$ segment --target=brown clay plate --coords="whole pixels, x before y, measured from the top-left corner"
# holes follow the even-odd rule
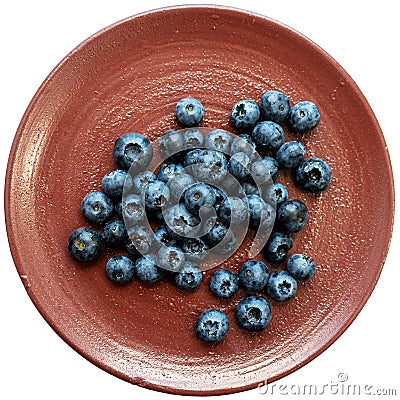
[[[232,9],[208,6],[171,8],[146,13],[127,19],[99,32],[80,45],[59,64],[36,93],[22,120],[12,147],[6,179],[6,220],[11,250],[22,281],[35,306],[59,335],[82,355],[105,370],[132,383],[158,390],[182,394],[212,394],[229,393],[255,387],[262,381],[273,381],[304,365],[334,342],[358,314],[374,288],[388,251],[393,219],[393,183],[390,162],[381,131],[367,102],[347,73],[326,53],[308,39],[289,28],[259,15]],[[299,285],[297,296],[285,305],[272,302],[273,319],[267,330],[261,333],[249,333],[238,328],[234,316],[235,304],[246,295],[241,291],[230,301],[220,301],[210,294],[207,285],[210,272],[205,274],[204,282],[195,293],[180,292],[166,279],[154,285],[144,285],[137,281],[120,288],[106,279],[104,265],[108,254],[85,268],[72,260],[67,253],[66,240],[72,229],[88,225],[81,215],[79,205],[85,193],[100,188],[101,177],[114,167],[111,154],[115,138],[128,131],[142,132],[154,140],[165,130],[176,126],[172,110],[178,99],[190,95],[202,100],[206,110],[202,126],[229,129],[228,116],[231,105],[243,98],[257,99],[270,88],[285,91],[293,103],[303,100],[313,100],[321,110],[321,123],[312,133],[302,136],[309,155],[323,157],[331,163],[334,177],[331,187],[321,195],[304,194],[294,186],[289,175],[282,174],[280,181],[288,186],[290,195],[306,202],[310,211],[309,223],[295,238],[294,252],[304,252],[314,258],[318,267],[317,275],[311,282]],[[198,314],[208,306],[225,310],[231,322],[230,332],[224,341],[212,347],[201,342],[194,335],[193,324]],[[241,252],[225,265],[237,271]]]

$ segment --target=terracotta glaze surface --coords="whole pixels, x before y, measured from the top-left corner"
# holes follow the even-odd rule
[[[209,395],[234,392],[256,387],[260,382],[277,380],[304,365],[334,342],[355,318],[374,288],[386,257],[392,229],[394,192],[390,161],[381,130],[367,102],[353,81],[335,61],[311,41],[289,28],[259,15],[227,8],[205,6],[163,9],[128,18],[95,34],[63,59],[41,86],[23,117],[12,147],[6,179],[6,219],[10,245],[16,266],[27,291],[35,305],[54,330],[79,353],[106,371],[135,384],[166,392]],[[294,235],[295,244],[290,253],[304,252],[315,259],[318,274],[309,282],[300,284],[295,298],[284,304],[271,301],[273,317],[268,329],[260,333],[250,333],[239,328],[234,317],[235,305],[247,294],[241,289],[231,300],[219,300],[209,292],[208,281],[212,271],[207,271],[199,289],[192,293],[180,291],[167,278],[150,286],[135,280],[121,287],[107,280],[104,264],[113,251],[107,249],[98,261],[81,265],[69,256],[66,244],[70,232],[81,226],[91,226],[80,214],[80,202],[87,192],[100,189],[101,178],[115,167],[112,156],[113,145],[117,137],[129,131],[140,132],[153,141],[166,130],[177,127],[174,117],[175,103],[184,96],[197,97],[205,107],[204,127],[230,129],[229,111],[236,101],[247,98],[258,101],[263,92],[273,89],[281,90],[289,96],[292,104],[304,100],[314,101],[321,110],[321,123],[313,132],[300,136],[290,133],[285,126],[286,140],[298,138],[306,145],[307,155],[325,158],[332,166],[333,182],[327,191],[317,195],[303,192],[296,188],[289,173],[282,171],[279,181],[287,185],[290,197],[302,199],[309,208],[309,221],[304,230]],[[228,336],[219,344],[207,345],[196,338],[193,327],[198,314],[211,306],[227,312],[231,325]],[[243,248],[225,264],[236,272],[245,260]]]

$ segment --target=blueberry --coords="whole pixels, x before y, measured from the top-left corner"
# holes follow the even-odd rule
[[[189,211],[183,203],[179,203],[166,210],[164,213],[164,217],[167,230],[171,236],[178,235],[184,237],[196,237],[200,229],[200,221],[199,217]]]
[[[240,134],[234,138],[231,145],[231,152],[230,150],[231,155],[238,153],[244,153],[248,155],[250,157],[252,157],[255,151],[256,146],[253,140],[250,135],[246,134]]]
[[[200,101],[196,99],[191,97],[180,99],[176,105],[175,112],[176,117],[180,125],[184,127],[193,127],[198,125],[202,120],[204,116],[204,108]]]
[[[124,170],[115,170],[110,172],[104,176],[101,183],[102,189],[105,194],[111,198],[117,199],[121,198],[125,182],[127,176],[127,172]]]
[[[217,129],[210,132],[206,135],[205,142],[205,147],[212,150],[216,150],[229,155],[231,149],[232,139],[231,135],[226,131],[221,129]]]
[[[181,164],[171,163],[166,163],[162,164],[159,170],[157,175],[157,179],[165,183],[166,183],[171,179],[183,173],[184,168]]]
[[[277,151],[284,141],[284,131],[282,127],[278,124],[272,121],[262,121],[257,124],[254,128],[252,132],[251,136],[257,146],[264,146],[267,150]]]
[[[212,187],[204,183],[196,183],[191,186],[184,192],[183,196],[184,202],[188,210],[194,213],[198,213],[201,207],[206,206],[204,205],[214,206],[216,199],[215,191]]]
[[[294,278],[300,280],[306,280],[310,279],[315,276],[316,269],[314,261],[311,257],[309,257],[304,254],[293,254],[288,258],[286,268],[288,273]]]
[[[291,130],[297,133],[305,133],[310,131],[316,127],[320,121],[320,114],[319,110],[315,104],[309,101],[304,101],[296,104],[292,107],[288,115],[288,124]]]
[[[170,199],[173,200],[179,200],[183,194],[185,190],[191,186],[196,182],[194,178],[189,174],[185,173],[178,174],[180,175],[175,176],[168,181],[167,185],[169,189],[170,193]]]
[[[113,256],[107,261],[106,266],[106,273],[110,280],[117,283],[124,283],[129,282],[133,278],[135,271],[135,265],[128,257],[124,256]]]
[[[131,132],[121,136],[116,140],[113,153],[114,159],[119,168],[126,170],[130,170],[134,174],[144,170],[151,162],[153,155],[153,150],[150,141],[141,134]]]
[[[327,189],[332,179],[332,171],[330,166],[327,162],[320,158],[308,158],[301,163],[295,172],[295,180],[296,184],[302,188],[311,192],[318,192],[323,191]]]
[[[247,221],[249,217],[249,212],[247,202],[244,202],[241,198],[237,197],[228,197],[222,201],[221,205],[218,210],[218,214],[219,218],[226,226],[233,225],[239,225]]]
[[[195,331],[198,337],[202,340],[206,342],[213,343],[220,341],[227,335],[229,328],[229,322],[227,317],[222,311],[212,308],[210,308],[201,313],[197,320],[195,324]]]
[[[155,211],[160,209],[167,204],[170,198],[170,193],[167,185],[163,182],[159,180],[151,181],[146,185],[143,194],[142,201],[144,201],[145,207],[148,211],[149,210]]]
[[[161,153],[164,158],[173,157],[179,157],[181,152],[183,148],[183,136],[181,132],[176,130],[169,130],[164,132],[162,136],[158,139],[158,145]]]
[[[240,152],[232,155],[228,163],[228,171],[236,178],[240,181],[245,179],[249,174],[251,164],[249,156],[246,153]]]
[[[186,164],[191,166],[193,176],[201,182],[210,183],[212,184],[221,182],[226,176],[228,172],[227,168],[228,162],[226,156],[219,151],[207,149],[202,149],[200,152],[192,153],[196,150],[191,151],[185,156]]]
[[[250,131],[255,125],[259,119],[260,115],[260,111],[257,103],[251,100],[241,100],[234,105],[231,111],[230,120],[232,125],[236,130],[243,131]]]
[[[81,209],[83,214],[86,219],[97,224],[101,224],[108,220],[111,216],[114,210],[114,206],[112,200],[102,192],[91,192],[85,196],[81,204]]]
[[[146,216],[145,208],[142,201],[141,196],[133,194],[129,194],[123,198],[121,205],[121,212],[122,218],[126,225],[128,229],[133,225],[136,225],[140,223],[145,220]]]
[[[306,205],[301,201],[297,199],[294,199],[283,202],[279,207],[277,211],[276,219],[277,225],[280,230],[285,233],[292,233],[300,231],[304,226],[308,219],[308,210]]]
[[[290,105],[288,97],[284,93],[274,90],[272,90],[265,93],[261,96],[260,103],[260,109],[262,117],[266,120],[273,121],[279,123],[283,121],[287,116],[290,110]]]
[[[155,229],[154,232],[154,236],[157,241],[161,244],[166,246],[173,245],[177,245],[177,240],[174,238],[172,238],[165,226],[166,225],[161,225]]]
[[[268,301],[264,298],[260,296],[248,296],[239,302],[236,309],[236,318],[239,326],[249,331],[261,331],[267,328],[271,320],[272,314],[270,305]]]
[[[127,239],[127,231],[124,224],[123,220],[115,220],[105,223],[102,233],[102,243],[106,246],[111,247],[115,247],[123,245]]]
[[[144,171],[132,177],[132,193],[141,195],[148,183],[157,179],[156,175],[153,172],[149,171]]]
[[[175,246],[162,246],[158,251],[157,255],[156,260],[157,265],[161,268],[168,271],[177,272],[181,270],[185,262],[185,255],[179,247]]]
[[[68,248],[71,255],[76,259],[80,261],[90,261],[95,259],[99,257],[101,252],[102,247],[102,243],[100,234],[96,231],[92,229],[83,227],[77,229],[71,233],[68,239]]]
[[[238,242],[236,234],[232,230],[228,230],[222,241],[217,244],[214,248],[210,249],[210,252],[222,256],[229,257],[237,250],[238,246]]]
[[[154,282],[158,280],[163,276],[164,272],[156,263],[156,256],[152,254],[147,254],[137,259],[135,265],[135,271],[136,275],[141,281],[148,282]]]
[[[238,276],[233,272],[229,270],[223,269],[219,269],[214,272],[210,279],[209,285],[212,293],[218,297],[223,298],[229,298],[233,296],[238,290],[239,280]]]
[[[203,135],[201,131],[197,129],[187,129],[183,134],[183,148],[186,149],[190,149],[199,148],[203,147],[204,143],[204,139]]]
[[[276,159],[278,163],[281,168],[293,169],[297,168],[304,159],[306,152],[305,146],[301,142],[295,141],[290,141],[283,144],[279,149],[276,154]]]
[[[264,230],[265,229],[272,229],[275,219],[276,214],[274,208],[270,204],[266,202],[258,195],[246,195],[248,210],[249,208],[249,226],[254,229],[260,228]]]
[[[138,225],[136,226],[129,227],[128,233],[129,239],[137,250],[142,254],[147,254],[151,250],[155,240],[153,231],[145,226]]]
[[[280,205],[284,202],[288,200],[288,191],[286,187],[280,183],[274,183],[273,185],[269,185],[267,189],[266,190],[265,197],[273,204],[275,204],[276,209],[278,209]]]
[[[207,233],[203,236],[203,240],[211,247],[215,246],[223,240],[226,235],[228,231],[228,227],[224,224],[217,220],[214,225],[211,229],[209,229]]]
[[[283,233],[276,231],[271,234],[264,248],[264,255],[267,261],[274,264],[278,264],[284,261],[289,251],[293,246],[293,239],[289,236]]]
[[[259,189],[256,185],[251,182],[247,181],[243,182],[242,181],[241,186],[243,191],[245,195],[252,195],[250,194],[260,195],[260,193]],[[263,166],[262,168],[264,168]]]
[[[174,283],[178,288],[186,290],[192,290],[197,288],[200,284],[202,280],[202,271],[197,265],[190,262],[185,262],[183,268],[173,276]]]
[[[202,238],[183,238],[181,241],[181,248],[185,255],[185,259],[195,262],[199,262],[206,256],[209,249],[208,245],[204,241]]]
[[[183,159],[183,165],[184,167],[188,167],[193,165],[199,162],[200,157],[204,157],[202,156],[206,153],[205,149],[198,148],[196,149],[188,150],[185,155]]]
[[[258,158],[252,163],[251,170],[251,176],[259,185],[269,181],[271,179],[275,183],[279,175],[279,165],[275,158],[268,156],[263,156]]]
[[[270,275],[266,288],[266,292],[268,296],[277,301],[286,301],[294,297],[297,289],[297,284],[294,278],[288,273],[285,271],[279,270]]]
[[[241,286],[252,292],[256,291],[260,291],[264,289],[268,281],[269,275],[268,268],[266,264],[260,261],[256,260],[249,260],[243,264],[238,273],[239,283]]]

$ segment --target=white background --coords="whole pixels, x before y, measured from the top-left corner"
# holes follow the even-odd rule
[[[398,55],[400,32],[396,1],[295,1],[225,0],[212,3],[238,7],[263,14],[282,22],[303,33],[323,48],[341,64],[356,82],[374,110],[385,136],[392,158],[393,171],[398,184],[400,167],[398,134],[400,122],[398,101],[400,68]],[[111,399],[172,399],[173,395],[163,394],[133,386],[104,372],[81,357],[58,337],[41,317],[29,299],[16,271],[9,250],[4,224],[0,224],[2,259],[0,281],[0,398],[5,399]],[[4,178],[9,150],[20,120],[30,100],[41,83],[54,66],[79,43],[100,29],[128,16],[154,8],[177,4],[171,1],[106,1],[70,0],[62,2],[38,0],[32,1],[14,1],[2,1],[0,8],[1,71],[0,112],[0,169]],[[400,268],[399,224],[396,220],[391,248],[379,282],[367,304],[350,328],[326,351],[306,366],[278,382],[274,393],[278,393],[278,385],[309,384],[326,385],[338,382],[337,375],[342,372],[348,375],[348,384],[372,384],[376,388],[397,388],[400,396],[400,387],[397,362],[400,356],[398,319]],[[231,399],[266,398],[256,390],[222,397]],[[271,398],[294,398],[290,396],[272,395]],[[347,397],[329,395],[318,398]],[[190,4],[200,3],[192,0]]]

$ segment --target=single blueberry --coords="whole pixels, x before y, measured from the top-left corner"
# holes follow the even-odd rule
[[[231,149],[230,154],[233,155],[237,153],[244,153],[248,155],[250,157],[252,157],[255,152],[256,145],[253,140],[249,134],[240,134],[234,138],[231,145]]]
[[[157,176],[157,179],[165,183],[166,183],[171,179],[179,175],[184,172],[184,168],[181,164],[171,163],[165,163],[160,166]]]
[[[297,168],[304,159],[306,152],[305,146],[301,142],[295,141],[290,141],[283,144],[279,149],[276,154],[276,159],[278,163],[281,168],[293,169]]]
[[[264,255],[267,261],[273,264],[278,264],[283,262],[287,256],[288,252],[293,246],[293,239],[286,234],[276,231],[271,234],[264,248]]]
[[[215,246],[223,240],[229,230],[227,226],[219,221],[220,220],[216,220],[214,225],[207,232],[202,238],[210,247],[214,247]]]
[[[190,262],[185,262],[183,268],[173,276],[174,283],[178,288],[186,290],[193,290],[197,288],[200,284],[202,280],[202,271],[197,265]]]
[[[128,257],[124,256],[113,256],[107,261],[106,266],[106,273],[110,280],[117,283],[124,283],[129,282],[133,278],[135,271],[135,265]]]
[[[253,195],[246,195],[247,204],[249,211],[249,226],[254,229],[259,228],[263,230],[267,230],[272,229],[275,222],[276,213],[274,208],[270,204],[266,202],[258,195],[253,194]]]
[[[125,170],[115,170],[110,172],[104,176],[101,183],[102,189],[105,194],[111,198],[116,199],[120,199],[122,195],[123,190],[127,173]]]
[[[140,134],[132,132],[130,132],[123,135],[116,140],[113,153],[114,159],[119,168],[126,170],[130,170],[131,174],[135,174],[146,169],[146,168],[151,162],[153,155],[153,150],[150,142],[147,138]]]
[[[141,195],[148,183],[157,179],[156,175],[153,172],[149,171],[143,171],[136,175],[132,178],[132,192],[135,194]]]
[[[324,160],[320,158],[316,158],[312,157],[314,158],[309,158],[303,161],[295,171],[295,181],[298,186],[308,191],[313,192],[318,192],[323,191],[327,189],[332,179],[332,171],[330,165]]]
[[[108,220],[111,216],[114,210],[114,206],[112,200],[102,192],[92,192],[87,194],[82,201],[81,206],[82,213],[86,219],[94,223],[101,224]]]
[[[218,297],[223,298],[229,298],[233,296],[238,290],[239,280],[238,276],[233,272],[229,270],[223,269],[217,269],[213,274],[210,279],[209,286],[212,293]]]
[[[113,220],[105,223],[102,233],[102,242],[105,246],[109,247],[113,247],[122,246],[126,242],[127,238],[127,231],[123,221],[121,220]]]
[[[239,283],[241,286],[252,292],[256,291],[260,291],[264,289],[268,281],[269,277],[269,273],[267,265],[261,261],[257,260],[249,260],[243,264],[238,273]]]
[[[68,239],[68,249],[70,253],[76,260],[81,261],[90,261],[95,259],[100,256],[102,247],[102,243],[100,234],[96,231],[89,228],[83,227],[75,230],[71,233]]]
[[[205,147],[209,149],[219,151],[226,154],[229,154],[231,149],[232,139],[231,135],[226,131],[221,129],[217,129],[210,132],[206,135],[205,142]]]
[[[241,100],[234,105],[231,111],[230,120],[232,125],[236,130],[243,131],[250,131],[255,125],[259,119],[260,115],[259,107],[255,101],[249,100]]]
[[[194,213],[198,213],[201,207],[208,205],[209,206],[214,206],[216,199],[215,191],[212,187],[204,183],[200,182],[192,185],[183,193],[184,202],[188,210]]]
[[[141,281],[148,282],[154,282],[158,280],[163,276],[164,272],[156,263],[156,256],[153,254],[147,254],[137,259],[135,265],[135,271],[136,275]]]
[[[288,97],[284,93],[274,90],[272,90],[265,93],[261,96],[260,103],[260,109],[263,119],[271,121],[278,123],[282,122],[287,116],[290,110],[290,105]]]
[[[296,104],[292,107],[288,115],[288,124],[291,130],[297,133],[305,133],[310,131],[316,127],[320,121],[320,112],[317,106],[313,103],[309,101],[304,101]]]
[[[264,298],[260,296],[256,296],[252,295],[254,296],[249,296],[240,301],[236,308],[236,318],[239,326],[249,331],[261,331],[267,328],[271,320],[272,314],[270,305],[268,301]]]
[[[232,155],[228,163],[228,170],[234,177],[240,181],[244,180],[249,174],[251,165],[251,161],[249,156],[245,152],[240,152]]]
[[[279,175],[279,165],[275,158],[268,156],[257,157],[253,162],[251,166],[251,176],[255,182],[259,185],[263,185],[263,184],[268,182],[272,179],[275,183]]]
[[[176,105],[175,112],[176,117],[180,125],[184,127],[193,127],[198,125],[202,120],[204,116],[204,108],[200,101],[196,99],[191,97],[180,99]]]
[[[278,209],[280,205],[284,202],[288,200],[288,191],[286,187],[282,184],[280,183],[275,183],[272,185],[268,185],[264,194],[264,196],[268,202],[272,203],[270,204],[275,204],[275,208]]]
[[[179,247],[175,246],[162,246],[158,251],[157,255],[156,260],[157,265],[161,268],[168,271],[177,272],[181,270],[185,262],[185,255]]]
[[[279,270],[270,275],[266,288],[266,292],[268,296],[277,301],[286,301],[294,297],[297,289],[297,284],[295,279],[287,272],[282,270]]]
[[[157,211],[167,204],[170,198],[170,194],[168,186],[163,182],[159,180],[150,181],[146,186],[142,195],[142,200],[144,203],[147,210]]]
[[[174,234],[184,237],[196,237],[200,229],[200,220],[198,216],[190,212],[183,203],[179,203],[164,211],[165,226],[172,238]]]
[[[171,237],[166,228],[165,225],[161,225],[155,229],[154,232],[154,236],[157,241],[161,244],[167,246],[173,245],[177,245],[177,241],[176,239]]]
[[[146,213],[141,196],[133,194],[129,194],[123,198],[121,205],[121,212],[122,218],[124,222],[128,229],[132,226],[140,223],[146,219]]]
[[[306,223],[308,219],[308,210],[306,205],[301,201],[297,199],[292,199],[294,200],[289,200],[282,203],[277,210],[276,220],[277,226],[279,230],[285,233],[294,233],[299,231],[303,228]]]
[[[251,136],[257,146],[263,146],[267,149],[273,151],[277,151],[284,141],[284,131],[282,127],[278,124],[272,121],[260,121],[254,128],[252,132]]]
[[[222,311],[212,308],[210,308],[201,313],[197,320],[195,324],[195,331],[198,337],[202,340],[206,342],[213,343],[220,341],[227,335],[229,328],[229,322],[227,316]]]
[[[128,235],[129,239],[137,250],[142,254],[146,254],[150,252],[155,241],[154,235],[153,231],[145,226],[138,225],[136,226],[129,227],[128,231]]]
[[[221,205],[218,209],[218,214],[219,218],[226,226],[233,225],[239,225],[245,222],[249,217],[248,203],[238,197],[228,197],[222,201]]]
[[[195,178],[202,182],[212,184],[221,182],[226,176],[228,172],[227,166],[228,162],[226,156],[221,152],[215,150],[205,149],[201,149],[198,153],[194,153],[196,150],[191,151],[185,156],[186,164],[191,166],[192,174]]]
[[[314,261],[311,257],[307,256],[304,254],[293,254],[288,258],[286,268],[288,273],[294,278],[300,280],[308,280],[315,276],[316,269]]]
[[[202,238],[183,238],[181,241],[181,247],[186,259],[190,261],[196,262],[200,262],[207,254],[209,248]]]
[[[190,149],[198,148],[202,148],[204,144],[204,137],[202,133],[199,129],[187,129],[183,134],[183,148],[187,150]]]

